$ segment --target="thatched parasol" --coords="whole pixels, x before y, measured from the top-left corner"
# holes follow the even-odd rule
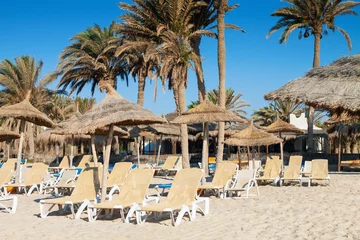
[[[174,119],[171,123],[176,124],[185,124],[204,123],[204,133],[203,144],[202,161],[202,165],[205,173],[205,177],[209,175],[208,164],[208,152],[209,134],[209,130],[208,123],[215,122],[246,122],[246,120],[226,110],[219,106],[212,103],[206,98],[203,102],[191,109],[190,109]]]
[[[276,144],[280,144],[281,154],[281,158],[283,162],[283,152],[282,145],[283,139],[279,138],[274,135],[263,130],[259,129],[255,127],[252,121],[251,122],[250,126],[240,132],[233,135],[229,138],[224,141],[225,144],[235,146],[247,146],[249,151],[249,147],[252,146],[269,145]]]
[[[152,112],[144,109],[138,105],[131,102],[121,97],[111,85],[105,81],[101,81],[98,85],[101,90],[106,90],[106,95],[103,100],[98,103],[92,108],[80,117],[79,121],[70,128],[72,133],[82,134],[83,133],[88,133],[95,134],[96,129],[109,126],[105,157],[103,165],[102,195],[101,201],[104,201],[106,196],[107,175],[111,148],[111,142],[113,138],[114,126],[121,126],[145,124],[165,123],[167,121]]]
[[[0,142],[16,139],[20,138],[20,135],[19,134],[9,130],[5,129],[2,127],[0,127]]]
[[[20,182],[19,181],[20,173],[20,166],[22,154],[23,145],[24,141],[24,137],[25,121],[30,122],[39,125],[48,127],[52,127],[54,124],[45,114],[41,112],[32,105],[29,101],[31,95],[31,91],[29,91],[22,102],[12,105],[8,105],[0,108],[0,118],[7,118],[9,117],[21,120],[20,129],[20,141],[19,145],[17,162],[16,169],[16,183]]]
[[[302,130],[289,123],[286,122],[280,119],[280,117],[277,117],[276,121],[270,125],[265,128],[266,131],[270,133],[278,133],[280,134],[285,132],[294,133],[304,134],[305,132]]]
[[[7,159],[9,159],[10,151],[10,141],[16,139],[20,138],[20,136],[19,134],[9,130],[5,129],[2,127],[0,127],[0,142],[6,141],[7,151]]]
[[[265,99],[270,100],[278,99],[284,101],[288,100],[293,101],[306,103],[308,105],[318,108],[322,108],[341,112],[346,110],[357,116],[360,111],[360,54],[341,58],[331,64],[332,65],[316,68],[311,70],[303,77],[293,80],[277,90],[270,92],[265,95]]]

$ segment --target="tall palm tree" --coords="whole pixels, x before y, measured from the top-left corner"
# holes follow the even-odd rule
[[[0,86],[3,88],[0,91],[0,105],[11,105],[23,101],[30,92],[29,100],[33,105],[41,111],[47,113],[50,111],[48,102],[49,103],[53,94],[58,92],[50,90],[46,87],[55,80],[57,76],[56,72],[45,75],[43,78],[40,78],[43,63],[42,61],[36,62],[34,58],[30,56],[23,56],[21,57],[16,57],[14,62],[6,59],[0,62]],[[30,123],[23,127],[27,130],[28,142],[30,151],[29,154],[29,158],[33,159],[35,146],[34,141],[34,125]],[[16,125],[20,128],[20,124],[13,123],[9,123],[9,125]]]
[[[122,44],[122,39],[119,38],[115,30],[116,23],[112,22],[108,28],[101,28],[97,25],[89,28],[70,39],[74,42],[63,50],[60,56],[60,62],[58,66],[58,69],[62,76],[58,87],[63,87],[65,90],[69,85],[70,87],[69,95],[76,91],[77,95],[82,90],[85,85],[91,84],[91,89],[93,95],[96,87],[100,81],[109,81],[111,85],[116,88],[117,84],[117,78],[127,79],[125,62],[120,58],[114,57],[115,50],[109,51],[110,50],[104,51],[111,45],[118,46]]]
[[[185,88],[187,87],[188,79],[188,68],[192,67],[192,63],[197,60],[197,55],[193,51],[190,46],[187,39],[181,40],[178,35],[170,30],[162,30],[161,37],[163,43],[158,48],[154,50],[153,55],[158,56],[162,64],[160,67],[159,76],[164,87],[168,83],[168,88],[173,90],[174,97],[178,114],[180,114],[186,111],[186,105]],[[183,167],[187,168],[191,166],[189,164],[188,147],[188,133],[186,124],[181,124],[181,141],[182,147]]]
[[[226,110],[227,110],[239,116],[245,117],[243,116],[248,113],[244,110],[243,109],[244,107],[248,107],[251,105],[246,103],[246,101],[241,99],[242,95],[241,93],[235,94],[235,91],[231,88],[230,88],[226,90]],[[208,99],[213,103],[217,105],[219,102],[219,92],[216,88],[208,93]],[[188,109],[189,109],[193,108],[199,104],[199,101],[192,101],[190,105],[188,105]]]
[[[226,63],[226,58],[225,35],[225,14],[228,7],[228,0],[217,0],[216,3],[217,13],[218,11],[217,18],[217,27],[218,39],[217,46],[218,60],[219,82],[219,106],[225,109],[226,101],[225,103],[226,97],[226,87],[225,83]],[[224,145],[225,123],[223,122],[219,122],[218,127],[218,143],[216,160],[218,163],[222,162],[223,158]]]
[[[199,101],[202,101],[206,93],[203,73],[201,61],[200,48],[199,48],[202,36],[208,36],[215,37],[216,35],[210,29],[216,18],[215,14],[216,12],[213,6],[213,0],[192,0],[188,1],[182,0],[172,0],[168,1],[152,0],[135,0],[134,4],[120,3],[120,8],[128,12],[120,17],[124,22],[119,25],[119,31],[127,38],[133,39],[136,35],[136,40],[142,43],[137,45],[143,48],[146,43],[155,46],[161,43],[161,39],[158,35],[158,30],[164,28],[169,29],[177,34],[182,39],[187,38],[198,57],[195,66],[198,81]]]
[[[329,30],[333,31],[338,30],[344,37],[346,39],[349,51],[350,51],[352,46],[350,37],[346,31],[335,24],[335,19],[340,16],[349,15],[353,15],[358,16],[358,14],[352,9],[360,4],[359,2],[338,0],[283,0],[291,6],[283,7],[275,11],[271,16],[280,17],[280,19],[270,30],[267,36],[268,37],[273,33],[284,28],[284,30],[279,40],[280,43],[287,43],[290,34],[295,30],[300,29],[299,36],[298,34],[299,40],[303,36],[306,38],[313,34],[314,37],[314,44],[313,67],[316,68],[320,66],[320,41],[323,35],[327,35]],[[315,109],[311,106],[308,121],[308,151],[312,152],[314,148],[312,138],[313,140],[313,131],[314,115]]]

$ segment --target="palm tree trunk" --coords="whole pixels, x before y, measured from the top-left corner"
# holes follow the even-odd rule
[[[29,123],[28,129],[29,131],[29,159],[34,159],[35,148],[34,135],[34,125],[33,123]]]
[[[181,140],[182,160],[182,164],[183,168],[189,168],[190,166],[188,151],[188,132],[187,125],[185,124],[181,124],[180,126]],[[181,114],[182,113],[186,111],[186,106],[185,87],[184,82],[180,83],[178,88],[178,92],[176,91],[173,93],[178,94],[178,101],[179,105],[178,106],[178,110]]]
[[[22,150],[24,141],[24,137],[25,123],[27,123],[23,120],[21,120],[20,127],[20,140],[19,144],[17,160],[16,169],[16,173],[15,182],[18,183],[19,183],[20,173],[20,167],[22,156]]]
[[[114,149],[114,153],[116,154],[120,154],[119,138],[118,136],[114,136],[115,143],[114,146],[115,144]]]
[[[224,21],[225,15],[225,11],[228,4],[228,0],[219,0],[218,11],[218,22],[217,26],[218,34],[218,58],[219,80],[219,105],[225,109],[226,91],[225,83],[226,65],[226,59],[225,36],[225,19]],[[216,159],[219,164],[223,159],[224,143],[224,132],[225,122],[219,122],[218,129],[219,129],[218,134],[218,144],[217,155]]]
[[[191,43],[192,49],[193,47],[194,52],[199,59],[199,60],[194,62],[196,75],[197,77],[198,93],[198,97],[200,104],[206,97],[206,89],[204,80],[203,69],[201,60],[200,45],[201,39],[200,37],[196,37]]]
[[[137,100],[137,104],[143,107],[144,103],[144,97],[145,81],[145,76],[142,72],[141,70],[138,77],[138,91]]]
[[[309,105],[309,109],[308,124],[308,137],[307,141],[308,143],[308,147],[307,151],[309,152],[313,152],[314,150],[313,132],[314,116],[315,111],[314,107],[310,106]],[[315,68],[320,67],[320,45],[321,35],[321,31],[318,31],[320,32],[314,34],[314,49],[313,68]]]
[[[102,181],[102,185],[101,190],[102,188],[101,195],[101,202],[105,202],[107,189],[107,180],[109,164],[111,150],[111,146],[113,137],[113,130],[114,126],[112,123],[109,128],[109,131],[107,140],[106,149],[105,158],[103,162],[103,168]]]

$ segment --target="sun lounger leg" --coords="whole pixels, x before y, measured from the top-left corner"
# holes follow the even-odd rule
[[[87,200],[85,200],[80,206],[78,210],[74,216],[76,221],[77,220],[81,218],[80,217],[82,213],[89,204],[90,202]],[[72,205],[72,209],[74,206],[75,205]]]
[[[18,202],[18,198],[19,197],[15,196],[13,198],[13,204],[11,210],[10,214],[11,213],[15,213],[17,209]]]
[[[9,197],[4,199],[4,201],[12,201],[12,205],[11,207],[7,207],[4,205],[0,203],[0,207],[6,209],[4,210],[12,214],[16,212],[17,207],[18,203],[18,199],[17,196],[12,196],[14,197]]]
[[[180,211],[177,218],[175,222],[173,222],[173,225],[176,226],[180,224],[182,220],[182,219],[187,212],[190,220],[190,221],[194,220],[192,218],[192,214],[191,216],[189,207],[184,205]],[[170,213],[173,215],[173,212]],[[173,217],[172,218],[173,220]]]
[[[111,189],[108,195],[110,200],[112,196],[115,192],[116,191],[120,191],[120,188],[116,185],[114,185]]]
[[[35,189],[37,189],[38,192],[41,193],[39,190],[38,186],[35,184],[33,185],[32,185],[26,194],[26,196],[30,196],[31,194],[34,190]]]
[[[134,205],[130,208],[126,217],[124,220],[125,223],[129,223],[131,218],[134,214],[136,211],[140,209],[140,206],[136,204],[132,204]]]
[[[88,218],[89,222],[95,222],[97,218],[100,214],[102,210],[100,209],[93,208],[92,206],[88,206],[87,212],[88,214]]]

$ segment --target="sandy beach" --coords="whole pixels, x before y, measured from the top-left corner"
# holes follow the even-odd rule
[[[321,186],[306,187],[290,186],[279,187],[267,186],[260,186],[260,197],[245,199],[221,199],[211,198],[210,205],[210,214],[204,217],[199,214],[196,220],[190,223],[187,218],[177,227],[171,226],[171,222],[165,215],[161,221],[150,220],[143,225],[137,225],[133,223],[124,224],[119,217],[109,220],[100,219],[94,223],[87,222],[86,214],[78,221],[72,220],[69,215],[64,216],[52,215],[43,220],[39,216],[39,205],[37,201],[48,196],[33,194],[30,198],[19,194],[19,206],[16,214],[0,213],[1,218],[2,235],[1,239],[106,239],[262,239],[359,239],[360,226],[356,223],[360,220],[360,184],[360,174],[331,174],[331,187]],[[155,179],[153,183],[159,182],[163,179]],[[152,188],[148,194],[156,193]]]

